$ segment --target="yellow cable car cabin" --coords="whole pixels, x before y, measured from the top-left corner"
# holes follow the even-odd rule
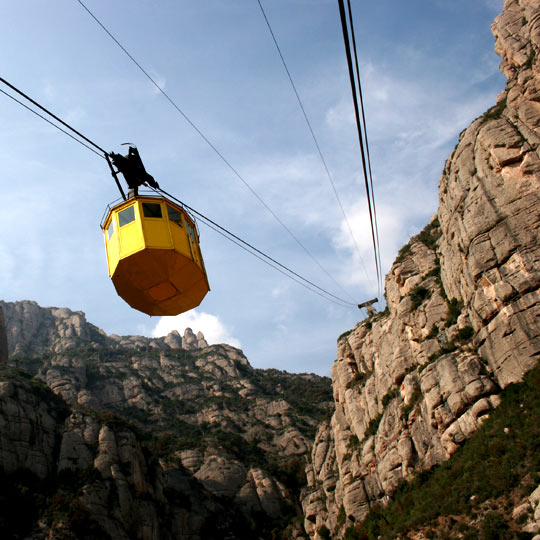
[[[136,195],[110,208],[102,224],[105,240],[109,273],[118,294],[132,307],[149,315],[176,315],[198,306],[210,289],[199,244],[198,232],[194,221],[182,207],[161,196]]]

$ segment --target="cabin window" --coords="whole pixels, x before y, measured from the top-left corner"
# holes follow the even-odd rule
[[[135,220],[134,206],[131,206],[119,212],[118,216],[119,222],[120,227],[121,227],[130,223]]]
[[[182,224],[181,213],[179,212],[175,209],[167,205],[167,210],[169,221],[173,222],[182,228]]]
[[[114,222],[112,218],[111,221],[107,230],[108,240],[110,241],[114,233]]]
[[[196,236],[195,235],[194,230],[190,223],[186,221],[186,226],[189,234],[193,240],[193,241],[197,242]]]
[[[144,218],[162,218],[161,205],[156,203],[142,203],[143,212]]]

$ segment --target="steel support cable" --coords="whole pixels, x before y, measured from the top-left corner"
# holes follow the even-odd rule
[[[287,277],[311,291],[332,302],[342,306],[355,306],[357,305],[338,297],[313,283],[253,246],[217,223],[167,192],[161,189],[157,190],[153,190],[167,196],[181,205],[197,216],[208,226],[240,247],[258,258]],[[88,145],[79,140],[67,131],[32,109],[22,102],[0,88],[0,93],[2,93],[40,118],[77,142],[103,159],[107,159],[105,157]],[[0,78],[5,83],[41,109],[45,111],[54,118],[97,148],[101,148],[100,147],[71,126],[5,81]]]
[[[82,134],[71,126],[62,120],[57,116],[35,101],[27,95],[4,79],[0,76],[0,81],[23,97],[31,103],[63,125],[73,132],[88,143],[100,151],[104,154],[108,154],[105,150],[89,139]],[[25,105],[21,103],[23,106]]]
[[[276,270],[303,287],[327,300],[343,307],[349,307],[350,303],[346,306],[342,303],[323,295],[322,293],[310,287],[298,279],[295,278],[277,266],[271,263],[263,257],[259,255],[255,252],[250,250],[240,242],[229,236],[218,228],[213,226],[212,223],[207,221],[203,218],[199,218],[205,225],[236,245],[248,253],[254,256],[267,265]]]
[[[270,262],[314,288],[340,302],[349,306],[356,306],[356,304],[347,301],[327,291],[276,260],[244,240],[225,228],[221,226],[203,214],[194,209],[171,194],[161,189],[153,190],[166,196],[175,201],[206,222],[206,224],[210,223],[214,227],[216,227],[231,238],[240,243],[252,252],[264,257],[265,260]]]
[[[377,247],[377,254],[379,262],[379,267],[381,271],[381,281],[378,285],[379,289],[379,298],[382,290],[382,267],[380,255],[380,247],[375,199],[370,155],[367,130],[367,126],[365,116],[364,105],[357,51],[352,13],[352,9],[350,0],[347,0],[349,16],[349,24],[351,32],[351,36],[353,47],[356,74],[358,85],[358,90],[362,122],[364,139],[366,150],[367,163],[373,209],[375,232]]]
[[[372,204],[366,165],[366,159],[363,141],[358,101],[350,48],[346,16],[343,0],[338,0],[341,21],[346,54],[350,81],[356,120],[362,163],[364,180],[366,191],[371,228],[373,246],[378,288],[380,283],[380,277],[379,260],[377,254],[377,245],[375,235],[375,231]]]
[[[262,5],[261,0],[257,0],[262,14],[272,38],[297,100],[317,150],[325,171],[334,193],[338,204],[340,208],[357,252],[361,263],[368,278],[369,276],[362,257],[360,251],[358,244],[340,198],[334,182],[311,124],[290,72],[265,11]]]
[[[45,117],[36,111],[32,109],[22,102],[13,96],[1,89],[0,88],[0,92],[2,93],[43,120],[59,130],[83,146],[93,152],[100,157],[107,159],[94,149],[88,145],[81,141],[65,130],[59,126],[55,124]]]
[[[350,297],[350,295],[322,265],[291,230],[268,205],[217,148],[187,115],[163,89],[159,85],[141,65],[104,25],[90,10],[81,0],[76,0],[94,20],[119,47],[176,110],[201,137],[233,173],[246,187],[274,218],[302,249],[315,263],[346,295]]]

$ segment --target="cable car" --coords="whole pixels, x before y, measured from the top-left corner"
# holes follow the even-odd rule
[[[131,189],[129,196],[124,198],[120,203],[108,208],[101,225],[104,234],[109,274],[117,292],[131,307],[149,315],[175,315],[197,307],[210,289],[199,243],[199,235],[195,221],[182,206],[161,195],[138,195],[138,186],[144,184],[159,187],[152,177],[145,172],[137,150],[130,147],[129,156],[109,155],[119,170],[115,172],[108,158],[109,165],[118,184],[116,174],[121,171]]]

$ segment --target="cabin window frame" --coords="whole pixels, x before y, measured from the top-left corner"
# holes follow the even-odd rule
[[[161,203],[157,202],[141,202],[142,214],[143,218],[146,219],[163,219],[163,212]],[[146,210],[148,210],[150,214],[151,212],[150,207],[158,207],[159,209],[159,216],[157,215],[147,215]]]
[[[175,224],[181,228],[183,229],[184,228],[183,221],[183,217],[182,212],[178,210],[172,206],[168,204],[166,204],[167,212],[167,217],[170,222]],[[178,215],[178,220],[171,218],[171,212],[173,212]]]
[[[108,241],[111,241],[115,231],[114,219],[112,217],[109,224],[109,225],[107,228],[107,237]]]
[[[135,205],[131,205],[123,209],[118,212],[118,217],[119,227],[121,228],[126,226],[136,221],[135,209]],[[123,222],[124,218],[129,211],[131,211],[131,216],[128,216],[132,218],[127,221]]]

